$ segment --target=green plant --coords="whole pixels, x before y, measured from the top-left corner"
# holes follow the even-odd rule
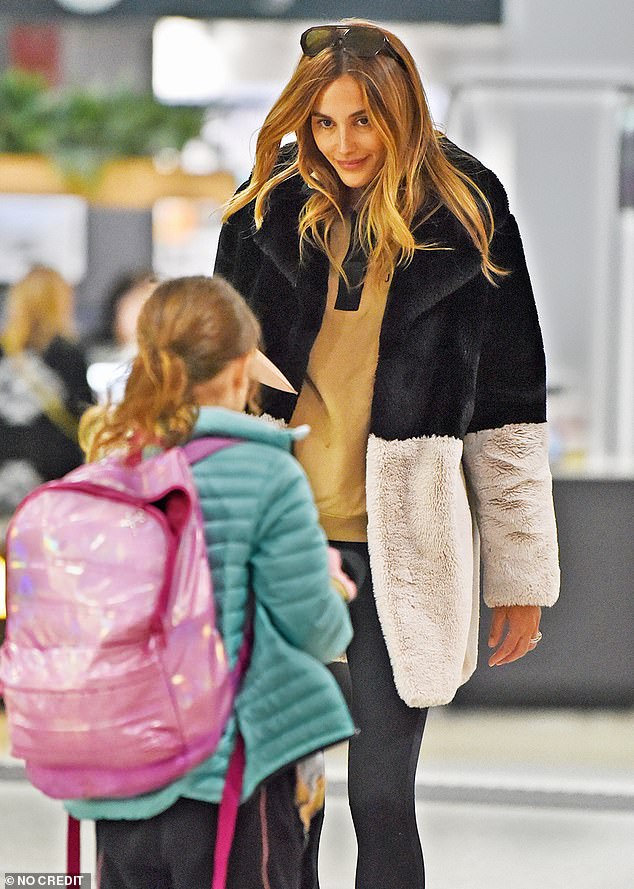
[[[45,80],[41,76],[18,70],[9,69],[0,76],[0,151],[22,153],[47,151],[51,143],[51,133],[48,120],[49,108],[47,97],[48,88]]]
[[[200,134],[206,111],[200,108],[163,105],[151,95],[124,90],[108,93],[82,88],[50,89],[42,78],[19,70],[9,70],[0,76],[0,151],[21,153],[28,152],[44,153],[52,157],[68,175],[93,181],[106,161],[119,157],[155,155],[166,148],[180,150],[188,140]]]

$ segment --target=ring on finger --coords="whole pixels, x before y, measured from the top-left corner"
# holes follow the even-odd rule
[[[529,640],[531,645],[532,644],[536,644],[535,645],[540,642],[543,637],[543,635],[539,630],[536,635]]]

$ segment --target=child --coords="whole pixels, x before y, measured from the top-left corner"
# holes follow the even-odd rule
[[[222,279],[201,277],[179,278],[159,285],[144,305],[138,321],[138,354],[133,363],[122,402],[103,413],[98,423],[91,417],[89,458],[114,449],[177,445],[192,437],[213,436],[237,438],[239,442],[194,464],[193,471],[202,507],[221,632],[233,665],[242,641],[249,594],[253,594],[253,644],[250,663],[231,718],[216,753],[182,778],[154,792],[131,798],[66,801],[71,815],[96,820],[97,884],[102,889],[196,889],[211,886],[218,812],[228,761],[239,729],[245,743],[246,761],[243,792],[230,859],[227,886],[231,889],[297,889],[314,875],[302,875],[310,825],[305,763],[299,782],[296,763],[315,751],[351,736],[353,725],[335,681],[324,665],[342,653],[350,642],[351,628],[341,588],[328,582],[328,552],[305,475],[290,452],[295,433],[242,413],[252,388],[250,371],[260,335],[258,322],[237,292]],[[323,793],[319,775],[312,786]]]

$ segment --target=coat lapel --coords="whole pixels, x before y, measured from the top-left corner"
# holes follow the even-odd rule
[[[446,208],[440,207],[431,218],[417,228],[416,239],[418,244],[437,244],[439,249],[418,250],[409,265],[397,267],[388,298],[381,334],[381,349],[399,344],[418,317],[431,309],[480,273],[480,256],[461,225]],[[252,235],[255,242],[281,272],[295,290],[302,309],[304,325],[309,329],[319,327],[325,306],[328,266],[322,253],[307,245],[300,263],[298,224],[299,215],[310,194],[310,189],[297,174],[272,191],[264,225]]]
[[[480,255],[462,227],[446,208],[441,207],[434,215],[416,230],[417,244],[437,244],[440,249],[418,250],[410,263],[396,269],[389,295],[381,333],[381,349],[399,344],[405,339],[411,327],[419,316],[427,312],[448,296],[454,293],[480,273]]]

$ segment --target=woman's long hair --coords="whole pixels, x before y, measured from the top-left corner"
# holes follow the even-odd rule
[[[143,306],[137,324],[138,353],[133,362],[122,402],[99,411],[89,410],[80,430],[80,440],[90,459],[116,449],[139,450],[148,445],[167,447],[183,442],[189,437],[199,411],[193,390],[196,385],[214,379],[232,360],[247,354],[259,345],[260,326],[244,300],[230,284],[218,277],[193,276],[169,280],[159,285]]]
[[[442,147],[443,135],[434,128],[421,79],[411,54],[394,34],[367,21],[347,20],[342,25],[361,25],[381,30],[403,63],[384,53],[365,59],[336,48],[325,49],[314,57],[303,56],[285,89],[266,117],[257,141],[255,164],[249,185],[230,200],[224,215],[225,220],[255,198],[254,218],[258,229],[262,224],[271,190],[298,173],[314,191],[302,210],[299,222],[301,244],[307,239],[322,249],[341,274],[342,270],[334,257],[331,242],[332,228],[346,206],[346,188],[316,145],[311,130],[311,114],[322,91],[342,75],[349,74],[359,83],[370,120],[386,149],[385,162],[363,194],[358,206],[357,237],[372,267],[382,278],[392,273],[396,264],[409,262],[417,249],[443,249],[443,244],[417,244],[412,230],[444,204],[463,226],[482,257],[482,271],[489,280],[505,272],[495,266],[488,251],[494,228],[491,206],[480,188],[450,161]],[[297,136],[297,157],[289,164],[278,163],[282,139],[292,132]]]
[[[53,339],[58,336],[70,339],[74,338],[73,307],[73,288],[56,269],[44,266],[35,266],[27,275],[9,289],[7,299],[7,321],[2,336],[2,345],[8,354],[16,355],[27,349],[33,349],[41,353],[45,351]]]

